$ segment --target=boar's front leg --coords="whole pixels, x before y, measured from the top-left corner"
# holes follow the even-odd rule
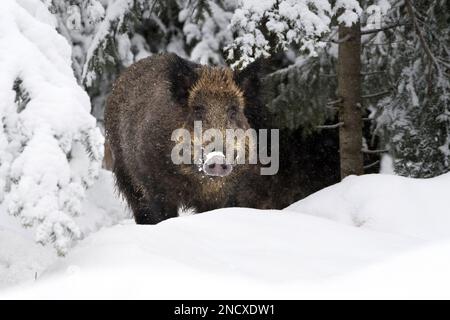
[[[141,199],[139,202],[132,205],[135,221],[138,224],[156,224],[164,220],[174,217],[178,216],[177,205],[169,202],[164,194],[158,194],[146,199]]]

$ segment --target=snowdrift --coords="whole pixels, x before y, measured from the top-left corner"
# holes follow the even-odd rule
[[[359,226],[373,230],[388,232],[423,239],[441,239],[450,236],[450,207],[448,202],[450,189],[450,174],[448,173],[431,179],[414,179],[390,175],[383,175],[373,174],[361,176],[350,176],[340,183],[320,191],[301,201],[289,206],[287,210],[305,213],[326,218],[349,225]]]
[[[3,204],[0,204],[0,290],[4,287],[26,281],[34,280],[51,265],[57,261],[57,255],[55,250],[49,246],[44,246],[35,243],[35,228],[23,228],[19,220],[8,214]],[[108,227],[117,224],[118,222],[131,216],[124,203],[115,195],[113,182],[113,178],[110,172],[101,169],[98,180],[88,191],[82,205],[82,210],[83,214],[74,218],[75,222],[85,237],[103,227]]]
[[[433,179],[418,180],[386,175],[371,175],[347,178],[343,182],[325,189],[281,211],[231,208],[168,220],[155,226],[139,226],[128,220],[92,234],[78,244],[66,258],[59,258],[33,281],[0,292],[0,298],[289,298],[394,298],[449,297],[450,269],[450,220],[445,192],[450,190],[450,173]]]

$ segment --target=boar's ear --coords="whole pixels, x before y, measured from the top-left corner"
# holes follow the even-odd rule
[[[244,94],[245,106],[245,114],[251,127],[256,129],[263,128],[267,128],[269,118],[268,117],[263,101],[261,91],[262,84],[261,80],[264,72],[263,67],[265,67],[263,60],[259,59],[249,65],[243,70],[235,73],[235,80],[238,85]]]
[[[260,84],[261,61],[259,59],[248,65],[245,69],[235,72],[235,80],[237,84],[242,91],[247,105],[251,105],[258,101],[259,92],[261,83]]]
[[[170,57],[169,69],[170,89],[173,97],[179,104],[183,106],[187,105],[188,98],[190,89],[198,79],[198,75],[196,71],[199,65],[186,60],[174,54],[171,54]]]

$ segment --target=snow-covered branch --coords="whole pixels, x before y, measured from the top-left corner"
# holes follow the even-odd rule
[[[317,46],[321,46],[325,44],[317,41],[319,37],[328,32],[331,19],[331,7],[328,0],[313,1],[309,0],[287,0],[279,1],[271,0],[265,1],[241,0],[241,6],[235,12],[231,21],[231,28],[240,34],[228,48],[228,60],[234,61],[231,67],[244,67],[256,59],[262,57],[268,57],[275,50],[285,50],[289,45],[296,43],[304,51],[309,51],[310,55],[315,55]]]
[[[434,55],[431,51],[423,35],[419,25],[418,25],[414,9],[410,1],[409,0],[405,0],[406,7],[409,15],[414,27],[414,29],[419,38],[421,44],[424,50],[428,57],[438,69],[439,71],[439,66],[437,61]]]
[[[36,240],[42,244],[53,243],[59,254],[65,254],[73,239],[80,238],[81,232],[72,218],[81,214],[81,202],[84,197],[85,189],[95,181],[101,163],[103,138],[96,124],[95,118],[90,115],[90,103],[88,95],[78,85],[71,67],[71,49],[67,41],[55,31],[56,21],[40,1],[28,1],[26,6],[17,1],[3,0],[0,12],[0,33],[2,37],[0,44],[0,87],[0,202],[10,214],[18,217],[24,226],[36,226]]]

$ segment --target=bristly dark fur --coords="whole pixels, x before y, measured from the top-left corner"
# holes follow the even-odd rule
[[[205,114],[204,123],[213,128],[227,128],[228,108],[237,102],[240,106],[235,123],[240,119],[239,126],[245,130],[249,127],[243,111],[244,104],[241,91],[233,79],[231,70],[224,68],[214,68],[195,64],[171,54],[162,54],[143,59],[129,67],[114,83],[112,93],[108,98],[105,113],[106,138],[109,142],[114,159],[113,170],[120,192],[124,195],[134,214],[136,222],[142,224],[154,224],[168,218],[177,216],[177,208],[181,206],[195,208],[198,213],[226,206],[233,202],[234,196],[233,186],[241,180],[239,172],[248,172],[237,167],[230,176],[219,179],[211,179],[200,174],[196,165],[175,165],[171,160],[171,151],[175,144],[171,139],[172,132],[176,129],[193,127],[194,121],[193,115],[194,105],[188,99],[195,97],[195,102],[204,106]]]
[[[257,60],[249,65],[243,70],[234,72],[234,77],[236,82],[243,92],[246,106],[245,113],[251,126],[256,129],[267,128],[271,125],[268,122],[268,115],[260,98],[261,82],[262,60]]]
[[[229,176],[218,179],[211,179],[200,174],[197,167],[192,165],[175,165],[171,160],[171,153],[174,143],[170,138],[174,129],[183,128],[193,129],[194,111],[201,104],[204,114],[201,119],[212,128],[219,128],[224,131],[228,128],[249,129],[271,129],[271,117],[261,101],[259,63],[252,64],[247,69],[233,74],[230,69],[204,66],[187,61],[173,54],[160,54],[143,59],[129,67],[115,82],[111,93],[107,100],[105,115],[106,138],[111,148],[113,163],[113,172],[116,178],[118,188],[126,199],[133,212],[136,222],[140,224],[154,224],[177,215],[180,206],[196,209],[198,213],[227,206],[280,209],[322,188],[338,181],[338,154],[334,137],[329,137],[331,148],[322,143],[328,139],[327,132],[312,139],[303,139],[294,133],[280,133],[280,170],[277,176],[260,176],[258,165],[237,165]],[[228,117],[230,106],[238,107],[232,123]]]
[[[189,94],[189,90],[198,79],[198,74],[196,71],[199,69],[200,65],[194,63],[186,60],[176,55],[172,55],[170,58],[170,62],[168,68],[168,77],[172,86],[170,86],[173,97],[180,105],[185,106],[187,103],[188,96]]]

